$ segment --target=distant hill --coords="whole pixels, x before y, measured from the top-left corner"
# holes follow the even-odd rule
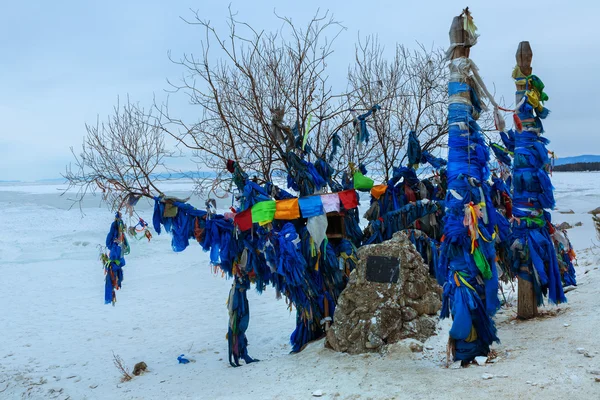
[[[600,171],[600,162],[582,162],[580,163],[576,163],[560,165],[554,167],[554,171],[561,172],[589,171]]]
[[[578,156],[566,157],[555,159],[555,166],[559,166],[563,165],[579,163],[589,163],[600,162],[600,155],[580,155]]]

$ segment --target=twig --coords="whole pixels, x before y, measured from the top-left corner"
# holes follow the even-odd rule
[[[122,375],[121,380],[121,382],[124,382],[132,380],[133,378],[129,373],[129,372],[123,364],[123,361],[120,356],[116,355],[113,350],[113,360],[114,364],[119,371]]]

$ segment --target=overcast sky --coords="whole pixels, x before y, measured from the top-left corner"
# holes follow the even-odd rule
[[[197,9],[218,28],[226,30],[227,2],[174,0],[109,0],[101,1],[55,0],[3,1],[0,8],[0,180],[32,180],[58,177],[71,159],[70,146],[79,147],[85,132],[84,123],[94,123],[98,115],[105,119],[120,95],[149,105],[153,95],[163,96],[167,78],[176,79],[183,71],[168,60],[167,51],[172,50],[174,57],[186,52],[198,52],[202,32],[200,28],[186,25],[179,17],[191,15],[189,8]],[[498,1],[480,0],[468,2],[481,36],[471,54],[489,88],[495,86],[496,94],[510,101],[514,95],[514,86],[510,75],[515,64],[514,54],[519,41],[529,40],[534,51],[533,68],[545,83],[550,100],[546,105],[552,112],[544,124],[553,149],[560,156],[600,153],[600,139],[597,129],[600,113],[599,101],[600,41],[599,29],[600,1]],[[231,1],[231,8],[258,30],[273,30],[281,26],[272,13],[274,9],[281,15],[291,16],[298,24],[304,25],[319,7],[327,7],[348,28],[339,38],[329,65],[334,72],[344,76],[352,59],[357,35],[377,34],[388,50],[397,42],[413,47],[419,42],[427,46],[447,47],[449,27],[453,16],[458,15],[467,3],[447,0],[401,1]]]

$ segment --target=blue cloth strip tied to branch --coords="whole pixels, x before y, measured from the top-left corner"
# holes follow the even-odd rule
[[[296,154],[291,151],[285,154],[285,160],[289,172],[287,178],[288,187],[300,193],[301,196],[308,196],[323,188],[327,185],[327,180],[319,172],[313,164],[301,158]]]
[[[369,116],[381,108],[377,103],[367,112],[356,117],[353,122],[353,125],[356,130],[357,143],[366,143],[368,144],[370,136],[368,130],[366,121]]]
[[[116,291],[120,289],[123,281],[123,268],[126,264],[124,256],[129,254],[130,248],[125,233],[125,226],[118,211],[115,215],[115,219],[112,223],[106,238],[105,244],[108,251],[108,255],[103,254],[102,259],[104,263],[105,275],[105,304],[111,304],[115,305],[116,301]]]
[[[416,168],[421,160],[422,156],[422,151],[420,143],[417,137],[415,132],[411,130],[409,133],[407,155],[409,168],[410,167]]]
[[[250,280],[245,276],[244,278],[236,278],[232,286],[228,300],[229,324],[227,336],[228,342],[228,348],[229,362],[231,366],[236,367],[240,366],[239,360],[242,359],[248,364],[259,360],[251,358],[248,354],[247,345],[248,347],[248,341],[245,333],[248,327],[250,318],[247,296],[247,292],[250,288]]]
[[[430,152],[426,151],[422,151],[421,164],[428,163],[435,169],[438,170],[443,167],[447,165],[447,160],[433,156]]]

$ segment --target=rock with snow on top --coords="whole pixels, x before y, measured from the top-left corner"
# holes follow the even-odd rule
[[[316,390],[312,392],[312,396],[315,397],[320,397],[324,395],[322,394],[324,394],[322,390]]]
[[[487,380],[491,379],[495,376],[494,375],[487,373],[482,374],[482,379]]]
[[[586,353],[586,352],[585,348],[578,348],[576,349],[577,353],[582,354]]]

